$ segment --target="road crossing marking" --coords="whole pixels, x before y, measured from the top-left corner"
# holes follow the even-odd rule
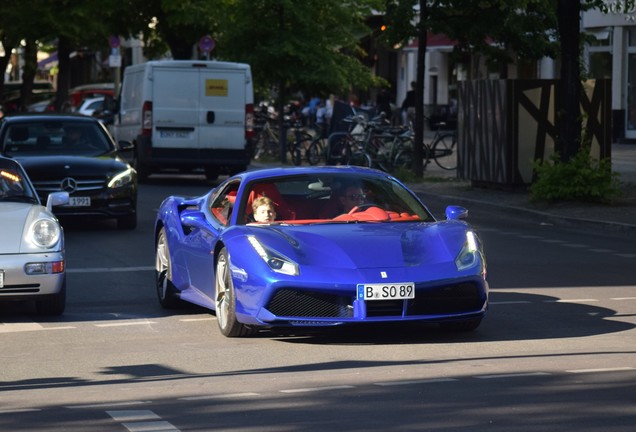
[[[152,411],[148,410],[116,410],[114,411],[106,411],[107,414],[110,415],[113,420],[120,423],[130,432],[157,432],[161,431],[172,432],[178,432],[179,430],[170,423],[160,419],[162,418]]]

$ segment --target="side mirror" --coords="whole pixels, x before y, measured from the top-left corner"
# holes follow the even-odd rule
[[[198,228],[203,229],[207,227],[207,222],[204,213],[200,211],[196,210],[184,210],[181,215],[180,220],[183,225],[192,228]]]
[[[59,192],[54,192],[49,194],[47,200],[46,207],[50,212],[53,206],[56,206],[68,204],[69,200],[69,193],[64,191]]]
[[[465,219],[468,215],[468,211],[466,208],[459,206],[447,206],[445,212],[446,218],[449,220],[456,220]]]

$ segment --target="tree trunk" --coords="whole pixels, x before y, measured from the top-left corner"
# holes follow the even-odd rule
[[[280,159],[281,163],[285,164],[287,161],[287,132],[285,127],[284,108],[285,104],[286,90],[285,81],[281,80],[279,83],[278,97],[276,103],[276,109],[278,113],[278,125],[279,137]]]
[[[561,45],[561,58],[562,62],[560,78],[561,86],[559,97],[561,109],[558,113],[558,125],[557,150],[561,157],[562,161],[566,162],[576,154],[581,144],[581,134],[582,124],[580,104],[582,89],[580,70],[580,27],[579,27],[581,12],[580,0],[558,0],[557,11],[559,33]]]
[[[422,177],[424,170],[423,162],[424,154],[424,94],[425,58],[427,47],[427,27],[426,23],[428,19],[427,12],[426,0],[420,0],[420,21],[418,25],[418,46],[417,59],[416,82],[415,112],[414,131],[414,147],[413,170],[416,177]]]
[[[67,110],[68,104],[68,96],[70,88],[70,63],[71,43],[69,39],[61,36],[58,40],[58,66],[57,89],[54,105],[55,107],[55,111],[62,112]]]
[[[6,36],[2,38],[1,37],[0,42],[4,47],[5,55],[0,57],[0,71],[6,71],[11,58],[11,54],[14,47],[18,45],[19,40],[13,40]],[[5,79],[5,74],[0,72],[0,91],[4,85]]]
[[[34,39],[29,38],[25,40],[24,55],[24,59],[25,63],[23,69],[21,90],[20,99],[20,111],[26,112],[31,102],[34,83],[37,67],[37,45]]]

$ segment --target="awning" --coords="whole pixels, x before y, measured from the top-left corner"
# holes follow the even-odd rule
[[[40,61],[38,61],[37,67],[41,70],[48,70],[54,67],[58,64],[58,57],[57,52],[54,52],[48,57]]]

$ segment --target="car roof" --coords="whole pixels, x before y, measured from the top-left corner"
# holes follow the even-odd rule
[[[240,178],[244,181],[264,180],[265,179],[298,175],[315,175],[326,174],[335,175],[342,174],[374,176],[384,178],[393,178],[392,176],[382,171],[374,169],[355,166],[308,166],[304,167],[281,167],[267,168],[249,171],[238,174],[230,178]]]
[[[57,120],[92,123],[100,123],[96,118],[86,116],[76,113],[20,113],[18,114],[10,114],[4,117],[2,121],[7,124],[37,121],[50,121]]]

